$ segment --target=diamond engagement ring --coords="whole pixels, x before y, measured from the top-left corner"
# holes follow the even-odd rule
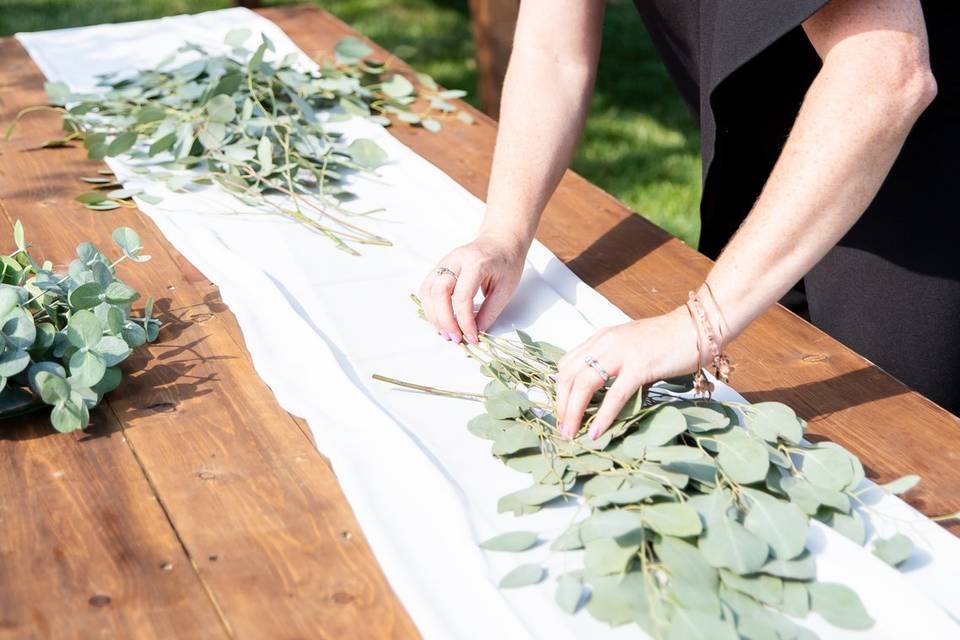
[[[604,382],[608,381],[610,377],[606,370],[601,366],[597,360],[590,356],[586,356],[584,360],[588,366],[594,369]]]
[[[452,270],[444,266],[440,266],[442,267],[437,268],[435,272],[436,276],[441,276],[448,275],[452,277],[456,280],[458,277],[456,273]]]

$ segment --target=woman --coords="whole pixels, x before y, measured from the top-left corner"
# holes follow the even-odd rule
[[[569,438],[578,433],[589,398],[610,378],[614,380],[588,431],[593,438],[602,434],[631,395],[642,385],[694,370],[713,359],[728,342],[803,278],[813,322],[951,411],[960,414],[960,263],[950,250],[960,231],[956,208],[960,179],[954,146],[960,139],[960,100],[956,70],[946,67],[955,48],[953,3],[912,0],[796,0],[784,4],[759,0],[637,0],[636,4],[674,80],[699,118],[703,136],[704,178],[701,250],[718,259],[696,296],[670,313],[605,329],[566,355],[559,367],[557,404],[560,431]],[[604,2],[600,0],[523,0],[504,92],[485,218],[476,240],[444,256],[420,289],[427,318],[446,339],[472,341],[495,321],[515,289],[541,213],[570,161],[588,109],[599,51]],[[485,297],[476,315],[472,300],[479,289]]]

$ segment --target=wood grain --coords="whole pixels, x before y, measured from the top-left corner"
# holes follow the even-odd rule
[[[86,238],[107,249],[112,228],[125,224],[137,230],[153,260],[142,265],[124,265],[120,275],[138,290],[158,298],[157,308],[164,325],[159,341],[126,365],[133,373],[107,401],[96,422],[104,443],[118,444],[110,453],[113,464],[128,467],[127,477],[103,478],[97,500],[76,492],[61,499],[73,507],[70,520],[97,528],[95,507],[102,501],[112,504],[121,522],[137,516],[122,500],[124,493],[153,487],[157,523],[131,527],[150,549],[164,540],[181,540],[180,555],[152,553],[173,559],[161,576],[171,585],[167,593],[149,594],[160,561],[149,560],[105,581],[107,587],[126,579],[125,591],[145,594],[127,610],[166,626],[168,637],[211,637],[198,617],[204,612],[218,630],[239,638],[415,637],[417,632],[383,577],[325,459],[291,415],[285,413],[253,369],[234,317],[220,301],[216,288],[170,246],[147,217],[134,210],[99,215],[71,201],[81,184],[76,179],[102,165],[85,160],[82,148],[37,152],[39,144],[57,134],[57,117],[39,115],[26,121],[0,156],[0,196],[8,232],[14,218],[21,218],[38,253],[62,261],[73,254],[74,244]],[[20,108],[44,102],[41,74],[15,41],[1,41],[0,120],[8,121]],[[31,608],[8,620],[13,638],[40,632],[35,620],[45,616],[65,623],[56,598],[26,598],[27,593],[0,592],[1,610]],[[25,464],[28,449],[48,441],[60,449],[36,453],[42,459],[67,458],[88,477],[102,472],[105,463],[81,457],[71,436],[53,436],[41,439],[3,442],[11,457]],[[110,567],[107,556],[86,557],[79,547],[64,550],[82,584]],[[70,620],[69,628],[81,638],[102,633],[97,618]],[[5,487],[32,488],[22,475],[0,466]],[[45,509],[23,518],[25,527],[49,528]],[[29,564],[43,558],[12,547]],[[171,575],[190,581],[196,593],[170,580]],[[46,416],[29,418],[32,428],[41,429]],[[109,637],[140,637],[137,633],[108,633]],[[184,613],[167,604],[168,599],[182,606]],[[174,634],[177,623],[190,632]],[[43,588],[42,580],[30,592]]]
[[[82,149],[36,150],[60,128],[55,116],[39,115],[25,122],[12,143],[0,145],[0,233],[8,233],[13,220],[20,217],[39,253],[64,262],[83,238],[108,247],[110,230],[122,224],[136,228],[154,259],[143,265],[124,265],[121,277],[156,299],[164,326],[160,340],[127,366],[132,375],[95,413],[94,426],[84,434],[54,435],[40,415],[2,425],[0,442],[0,637],[204,637],[269,638],[416,637],[416,631],[378,568],[325,459],[312,445],[306,425],[283,412],[253,369],[235,318],[220,301],[216,288],[169,245],[149,219],[135,211],[92,213],[71,200],[82,187],[75,178],[100,166],[85,160]],[[844,443],[868,463],[871,475],[881,480],[916,471],[927,479],[909,498],[929,515],[960,509],[960,422],[787,311],[777,307],[756,323],[730,350],[739,365],[734,384],[752,400],[782,399],[810,420],[813,433]],[[583,278],[634,317],[650,316],[675,306],[709,269],[710,262],[636,215],[608,195],[569,172],[551,203],[538,237]],[[394,127],[393,134],[479,196],[484,196],[496,128],[490,119],[474,111],[479,123],[471,127],[451,123],[440,136],[409,127]],[[0,121],[7,121],[19,108],[43,102],[42,76],[16,42],[0,39]],[[309,53],[330,53],[336,40],[352,30],[314,7],[262,10]]]
[[[919,473],[925,480],[906,497],[911,504],[930,516],[960,511],[960,420],[929,401],[786,309],[777,305],[757,321],[729,348],[737,367],[732,384],[751,401],[778,400],[795,408],[810,424],[810,436],[840,442],[865,461],[870,476],[883,482],[908,473]],[[583,279],[634,318],[653,316],[682,304],[688,291],[701,284],[712,262],[628,209],[625,205],[572,172],[567,173],[547,209],[537,238]],[[473,127],[451,122],[440,135],[401,125],[390,128],[392,134],[482,199],[485,195],[496,132],[495,123],[461,101],[457,106],[470,110],[479,120]],[[353,30],[310,6],[261,10],[262,14],[278,23],[307,52],[329,52],[334,42]],[[952,530],[960,534],[960,527],[953,523]]]

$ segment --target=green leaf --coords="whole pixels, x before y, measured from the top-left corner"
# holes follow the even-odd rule
[[[640,548],[641,539],[637,530],[633,534],[616,539],[604,537],[590,540],[585,543],[584,566],[589,575],[597,575],[620,574],[626,570],[629,562],[636,556]]]
[[[689,543],[671,536],[664,536],[654,544],[654,551],[669,573],[671,578],[702,587],[709,590],[715,590],[719,579],[717,570],[708,563],[698,548]]]
[[[172,148],[178,137],[176,132],[172,132],[155,140],[150,146],[147,152],[149,156],[153,156],[164,151],[170,150]]]
[[[498,502],[498,512],[513,512],[518,515],[529,511],[526,507],[538,507],[561,496],[563,492],[563,487],[556,485],[534,485],[502,497]]]
[[[826,522],[828,525],[849,539],[862,546],[866,541],[867,534],[864,520],[858,511],[854,510],[850,514],[838,513],[831,513]]]
[[[524,564],[515,568],[502,578],[499,584],[499,588],[518,588],[528,586],[539,583],[545,576],[546,572],[543,567],[537,564]]]
[[[382,84],[381,88],[384,94],[395,99],[403,98],[413,94],[415,90],[413,84],[402,75],[396,74]]]
[[[84,204],[95,204],[102,203],[108,199],[104,193],[96,191],[87,191],[78,195],[73,199]]]
[[[142,249],[141,241],[138,234],[132,229],[128,227],[120,227],[113,231],[112,236],[113,241],[123,252],[127,257],[139,262],[150,258],[147,256],[140,256],[139,254]]]
[[[63,105],[69,97],[71,93],[69,86],[66,83],[58,81],[52,82],[48,81],[44,83],[44,89],[47,95],[49,102],[54,105]]]
[[[677,502],[664,502],[641,508],[641,514],[644,524],[661,535],[682,537],[697,536],[702,530],[702,525],[699,515],[695,509],[686,504]]]
[[[634,532],[644,527],[644,521],[639,512],[616,509],[599,512],[595,512],[581,524],[580,538],[586,541],[601,537],[618,538]]]
[[[51,422],[55,429],[60,432],[71,432],[83,428],[86,424],[84,419],[86,411],[86,407],[78,406],[68,400],[55,405],[51,413]]]
[[[687,429],[687,422],[682,413],[674,407],[665,404],[663,407],[652,412],[641,419],[636,426],[635,431],[625,438],[623,442],[623,450],[628,455],[639,458],[644,457],[646,449],[661,446],[671,442]]]
[[[446,99],[457,99],[465,97],[467,94],[467,92],[462,90],[456,89],[452,89],[450,90],[445,90],[438,93],[439,97]]]
[[[804,479],[794,476],[786,476],[780,479],[780,485],[787,494],[792,502],[808,515],[815,515],[821,505],[828,506],[839,511],[850,512],[850,500],[846,495],[838,491],[829,490],[812,484]]]
[[[778,402],[762,402],[751,405],[744,410],[744,424],[747,429],[768,442],[776,444],[780,438],[792,444],[798,444],[802,438],[803,432],[803,424],[790,407]]]
[[[442,124],[437,120],[433,118],[425,118],[420,123],[423,128],[432,133],[439,133],[442,129]]]
[[[537,433],[530,428],[520,423],[513,423],[513,425],[506,429],[495,434],[492,449],[493,455],[509,455],[521,450],[540,447],[540,439]]]
[[[3,351],[0,355],[0,377],[6,378],[11,377],[19,373],[28,367],[31,361],[29,353],[24,350],[8,350]]]
[[[69,379],[72,385],[76,385],[82,387],[91,387],[96,384],[103,378],[106,368],[106,364],[103,356],[93,351],[79,350],[72,355],[69,360],[69,366],[71,375]]]
[[[920,479],[919,475],[907,475],[879,486],[888,493],[897,495],[905,493],[910,490],[919,483]]]
[[[136,142],[137,138],[136,132],[123,132],[115,137],[107,147],[106,156],[118,156],[130,150]]]
[[[775,606],[789,615],[798,618],[803,618],[808,615],[810,608],[810,600],[809,593],[805,584],[797,582],[785,581],[782,602]]]
[[[743,484],[747,484],[763,481],[766,477],[769,466],[769,457],[763,443],[747,436],[745,431],[735,428],[718,442],[719,451],[717,461],[721,469],[734,481]]]
[[[3,320],[0,329],[7,343],[7,347],[19,350],[26,350],[31,348],[36,340],[36,329],[32,315],[20,306],[10,312]]]
[[[20,305],[20,299],[13,288],[9,287],[2,287],[0,290],[0,319],[6,318],[12,310]]]
[[[789,502],[784,502],[764,492],[745,487],[740,490],[749,503],[748,511],[743,523],[745,528],[766,542],[770,547],[775,558],[786,560],[797,557],[803,551],[809,526],[807,517],[800,508]]]
[[[769,555],[769,547],[765,542],[736,521],[726,516],[720,516],[708,521],[705,534],[699,539],[699,549],[709,564],[717,568],[727,568],[739,574],[755,573],[765,564]]]
[[[232,47],[241,47],[245,41],[249,39],[251,35],[251,31],[246,28],[237,28],[229,30],[224,39],[224,43]]]
[[[783,597],[783,581],[777,577],[762,574],[747,576],[742,576],[722,568],[720,575],[722,582],[729,587],[746,594],[763,603],[772,604],[781,602]]]
[[[717,616],[693,610],[678,607],[674,612],[667,640],[739,640],[739,635],[731,623]]]
[[[122,378],[122,371],[117,367],[108,367],[102,379],[91,388],[93,392],[101,396],[115,389],[120,385]]]
[[[361,40],[352,36],[348,36],[338,41],[335,46],[334,50],[337,60],[344,64],[353,64],[372,53],[374,50]]]
[[[470,420],[467,425],[468,431],[477,437],[488,440],[494,440],[498,434],[514,424],[511,420],[497,420],[488,414],[484,413],[477,416]]]
[[[14,240],[17,247],[20,252],[26,252],[27,248],[25,239],[23,226],[20,220],[18,218],[14,224]]]
[[[86,310],[76,311],[71,317],[67,329],[67,336],[71,344],[78,348],[92,348],[98,343],[103,334],[103,329],[101,324],[94,314]]]
[[[112,367],[118,364],[128,357],[131,351],[126,342],[121,338],[114,336],[104,336],[96,346],[94,350],[103,357],[107,367]]]
[[[41,369],[33,374],[33,386],[39,390],[39,394],[42,400],[47,404],[53,405],[65,400],[69,397],[70,391],[70,387],[66,379],[53,371],[48,369],[45,370]]]
[[[581,599],[583,594],[583,586],[580,580],[568,573],[559,576],[557,588],[555,595],[555,601],[559,608],[566,613],[573,614],[577,611]]]
[[[816,578],[816,563],[812,555],[809,551],[805,551],[795,559],[788,560],[772,559],[763,566],[761,572],[784,578],[799,580],[811,580]]]
[[[732,424],[730,415],[713,407],[723,407],[715,403],[709,403],[699,401],[679,408],[686,420],[688,429],[695,433],[703,433],[726,428]]]
[[[802,471],[805,477],[813,484],[826,489],[837,491],[843,490],[852,481],[854,476],[848,454],[840,450],[829,448],[819,448],[811,450],[804,451]]]
[[[387,155],[376,143],[369,139],[361,138],[352,142],[346,149],[354,162],[363,167],[369,169],[375,169],[384,164],[387,159]]]
[[[267,49],[267,45],[265,42],[260,44],[248,62],[248,68],[251,73],[255,73],[259,72]]]
[[[550,551],[571,551],[584,548],[580,533],[581,523],[578,522],[573,524],[552,542],[550,546]]]
[[[538,538],[538,533],[527,531],[514,531],[501,534],[482,542],[479,546],[484,549],[492,551],[515,552],[519,552],[527,550],[536,545]]]
[[[95,307],[101,303],[104,289],[98,282],[89,282],[78,287],[71,292],[68,299],[71,307],[78,309],[89,309]]]
[[[457,119],[467,125],[471,125],[475,123],[475,119],[472,115],[465,111],[459,111],[456,115]]]
[[[273,146],[271,140],[266,136],[262,136],[257,147],[257,158],[260,165],[260,170],[265,175],[271,173],[273,169],[273,160],[272,156],[273,152]]]
[[[211,98],[205,106],[205,110],[210,121],[214,123],[229,123],[237,116],[236,106],[232,97],[223,94],[219,94]]]
[[[876,540],[874,544],[873,553],[878,557],[891,566],[895,567],[909,559],[913,552],[914,547],[912,541],[905,535],[898,533],[889,538]]]
[[[806,585],[810,595],[811,609],[833,625],[844,629],[859,630],[869,629],[873,626],[874,621],[865,610],[857,594],[843,584],[816,582]]]
[[[104,294],[107,302],[111,304],[127,304],[136,300],[141,296],[138,292],[119,280],[115,280],[107,286]]]
[[[587,611],[596,619],[614,626],[622,625],[647,616],[649,607],[644,576],[638,572],[630,572],[622,576],[596,576],[589,579],[592,592],[586,606]]]

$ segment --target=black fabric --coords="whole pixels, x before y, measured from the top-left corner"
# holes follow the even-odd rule
[[[917,123],[877,197],[847,236],[804,279],[811,321],[864,356],[954,413],[960,414],[960,263],[954,247],[960,237],[960,161],[957,154],[960,130],[960,41],[951,32],[960,21],[960,3],[934,0],[923,2],[938,96]],[[700,250],[715,259],[751,209],[771,171],[820,62],[800,25],[827,0],[792,0],[788,3],[758,0],[634,0],[669,73],[701,127],[704,177]]]

